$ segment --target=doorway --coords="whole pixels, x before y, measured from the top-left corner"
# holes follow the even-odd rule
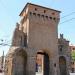
[[[60,56],[59,59],[59,65],[60,71],[60,75],[67,75],[66,66],[66,60],[64,56]]]
[[[49,69],[50,71],[49,64],[49,57],[47,53],[43,52],[37,52],[36,59],[36,75],[49,75]]]

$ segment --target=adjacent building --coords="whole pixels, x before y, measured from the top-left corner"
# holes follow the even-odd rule
[[[71,51],[69,45],[69,41],[64,38],[62,33],[61,35],[60,33],[60,38],[58,40],[58,45],[59,59],[59,65],[60,71],[60,75],[64,75],[68,74],[69,75],[69,74],[71,71]]]
[[[75,46],[73,45],[70,46],[71,54],[71,72],[74,73],[75,73]]]

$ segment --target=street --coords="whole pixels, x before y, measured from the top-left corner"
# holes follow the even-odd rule
[[[75,73],[70,73],[70,75],[75,75]]]
[[[0,73],[0,75],[4,75],[4,73]]]
[[[75,73],[70,73],[70,75],[75,75]],[[0,75],[4,75],[4,73],[0,73]],[[37,75],[39,75],[38,73]]]

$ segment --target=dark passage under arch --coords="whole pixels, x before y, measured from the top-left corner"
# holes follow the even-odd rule
[[[49,58],[48,54],[44,53],[44,75],[49,75]]]
[[[49,69],[50,71],[49,64],[49,57],[47,53],[43,52],[39,52],[37,53],[36,62],[36,72],[41,74],[42,75],[49,75]]]
[[[60,56],[59,59],[59,65],[60,71],[60,75],[67,75],[66,66],[66,60],[64,56]]]
[[[27,54],[24,50],[20,50],[15,52],[17,53],[14,55],[16,55],[14,59],[15,64],[14,65],[14,75],[26,75],[26,70],[27,58]]]

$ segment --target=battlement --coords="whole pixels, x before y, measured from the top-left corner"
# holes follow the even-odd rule
[[[28,2],[20,14],[20,16],[24,17],[25,16],[29,13],[34,15],[39,16],[45,17],[51,19],[55,19],[53,20],[59,19],[60,15],[59,16],[60,12],[60,11],[49,8],[38,5],[33,4],[29,3]]]

